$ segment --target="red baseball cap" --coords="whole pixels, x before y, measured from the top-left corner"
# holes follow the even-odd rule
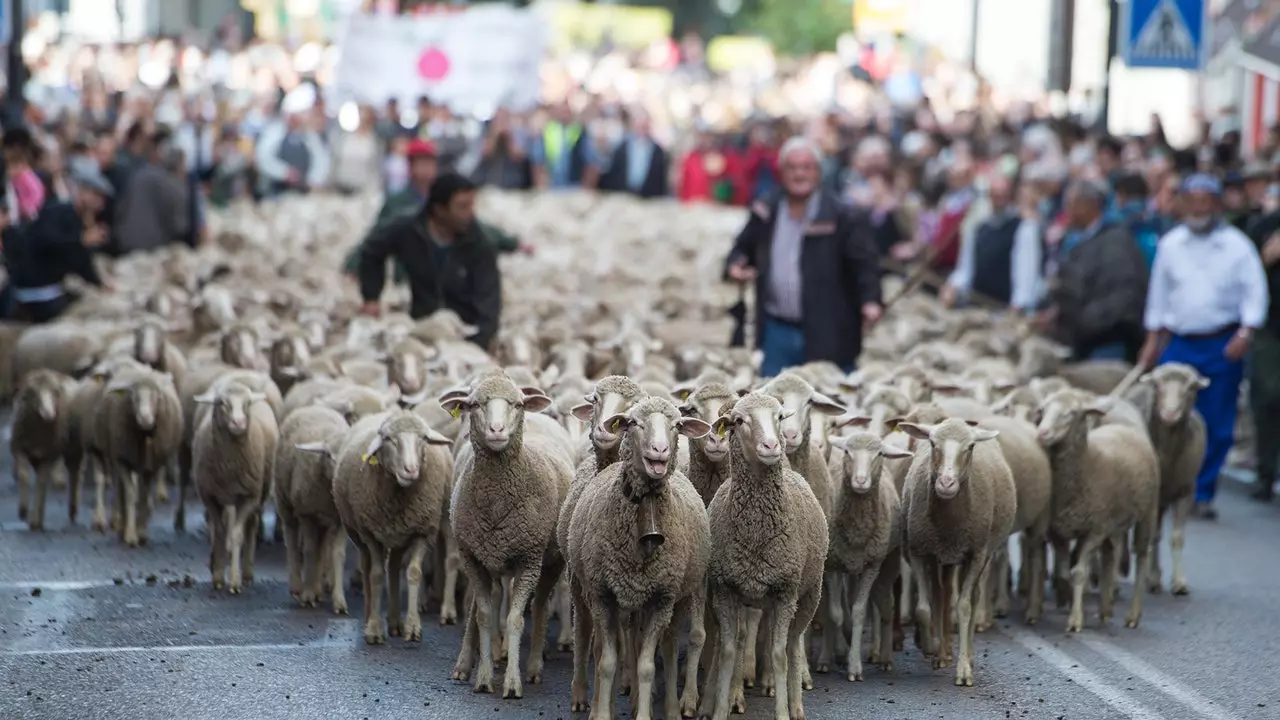
[[[421,157],[436,157],[437,153],[435,144],[431,140],[415,139],[408,144],[406,151],[406,156],[410,159]]]

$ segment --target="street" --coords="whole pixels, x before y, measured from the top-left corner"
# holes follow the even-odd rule
[[[282,546],[268,543],[259,550],[256,582],[237,598],[211,590],[202,513],[194,503],[188,513],[191,534],[173,535],[170,506],[158,508],[148,547],[130,551],[111,538],[89,532],[85,510],[78,526],[67,528],[65,493],[49,498],[45,533],[31,533],[17,518],[17,496],[5,457],[0,505],[0,677],[0,717],[60,720],[207,718],[569,718],[570,657],[553,651],[543,685],[527,686],[520,702],[473,694],[469,685],[448,679],[460,638],[457,627],[439,628],[429,615],[423,643],[409,647],[395,637],[385,646],[365,647],[357,619],[297,608],[288,596]],[[1094,598],[1089,599],[1088,629],[1078,637],[1064,635],[1065,611],[1052,609],[1034,631],[1011,617],[978,639],[977,688],[953,688],[951,670],[934,672],[909,641],[890,675],[870,669],[866,683],[846,683],[842,673],[815,677],[817,688],[806,694],[807,717],[817,720],[863,718],[1056,718],[1070,720],[1280,718],[1280,661],[1271,651],[1280,644],[1280,626],[1274,616],[1280,587],[1275,553],[1280,544],[1280,507],[1249,503],[1240,484],[1224,480],[1219,523],[1195,523],[1188,532],[1187,552],[1191,597],[1149,596],[1140,630],[1126,630],[1117,620],[1105,631],[1097,626]],[[750,695],[748,719],[770,717],[772,702]],[[362,600],[357,590],[348,595],[358,617]]]

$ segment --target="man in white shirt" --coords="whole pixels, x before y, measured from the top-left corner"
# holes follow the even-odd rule
[[[1185,210],[1183,223],[1169,232],[1159,242],[1151,277],[1144,323],[1148,334],[1138,362],[1148,367],[1161,363],[1178,362],[1193,366],[1209,383],[1199,393],[1195,407],[1204,419],[1207,432],[1206,455],[1197,480],[1194,514],[1205,519],[1216,519],[1216,512],[1211,506],[1219,473],[1233,442],[1239,389],[1243,373],[1243,362],[1255,330],[1263,325],[1268,312],[1269,294],[1264,269],[1254,244],[1244,234],[1222,220],[1220,210],[1221,183],[1209,174],[1191,175],[1183,184]]]

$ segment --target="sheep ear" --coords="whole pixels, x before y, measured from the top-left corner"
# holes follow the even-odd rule
[[[592,413],[594,406],[592,402],[586,402],[574,406],[570,412],[572,416],[581,421],[586,422],[590,422]]]
[[[935,426],[907,422],[898,422],[896,429],[901,431],[914,438],[928,441]]]
[[[832,416],[836,416],[844,414],[847,410],[847,408],[824,394],[815,392],[811,400],[811,409],[823,415]]]
[[[682,402],[688,399],[688,398],[696,389],[695,385],[691,382],[678,384],[671,392],[671,397],[676,400]]]
[[[440,405],[445,410],[454,418],[458,418],[466,407],[467,402],[465,397],[450,397],[447,399],[441,400]]]
[[[796,411],[793,409],[783,409],[780,413],[779,417],[779,421],[788,419],[796,414]]]
[[[1003,380],[997,380],[992,382],[991,389],[1002,392],[1009,392],[1017,388],[1017,384],[1010,380],[1005,379]]]
[[[602,341],[595,343],[594,349],[598,351],[612,351],[618,347],[618,343],[617,339],[612,339],[610,340]]]
[[[1065,347],[1055,346],[1052,351],[1054,356],[1062,360],[1068,360],[1072,358],[1073,354],[1072,350]]]
[[[662,351],[663,347],[663,343],[659,340],[655,339],[651,339],[648,344],[648,348],[650,352],[657,353]]]
[[[326,445],[321,442],[308,442],[310,443],[294,444],[295,449],[302,452],[322,454],[328,457],[332,457]]]
[[[1192,383],[1192,387],[1198,390],[1202,390],[1210,386],[1211,382],[1208,377],[1201,376],[1197,376],[1196,380]]]
[[[949,383],[943,382],[934,384],[931,387],[932,391],[940,393],[944,395],[948,395],[965,391],[968,388],[962,384],[954,382]]]
[[[126,382],[114,381],[105,386],[104,393],[121,395],[125,394],[129,391],[130,385]]]
[[[848,447],[847,445],[849,438],[848,436],[832,436],[828,438],[828,445],[841,451],[847,451]]]
[[[999,431],[979,428],[973,431],[973,435],[975,442],[988,441],[994,439],[999,435]]]
[[[903,459],[913,457],[915,454],[908,450],[892,445],[882,443],[880,452],[881,456],[887,459]]]
[[[964,422],[971,427],[976,427],[980,425],[979,421],[974,420],[970,419],[966,419]]]
[[[281,376],[287,378],[297,378],[301,376],[301,371],[297,368],[285,366],[276,369],[276,373]]]
[[[750,393],[752,389],[744,387],[736,389],[736,394],[739,398],[744,397]]]
[[[264,393],[258,392],[251,392],[248,396],[250,403],[266,402],[268,396]]]
[[[998,414],[1002,414],[1008,411],[1013,397],[1013,393],[1009,392],[1002,398],[991,405],[991,410]]]
[[[540,394],[526,394],[523,400],[522,407],[525,412],[539,413],[551,406],[553,401],[545,395]]]
[[[871,418],[864,416],[851,416],[839,418],[835,422],[835,428],[858,427],[865,427],[871,422]]]
[[[193,401],[199,404],[212,404],[216,402],[216,395],[211,392],[200,395],[193,398]]]
[[[536,395],[544,395],[546,394],[544,390],[538,387],[532,386],[525,386],[520,388],[522,393],[526,398]]]
[[[624,413],[614,415],[607,419],[604,424],[609,430],[615,434],[626,428],[630,427],[633,422],[629,416]]]
[[[899,417],[888,420],[884,423],[884,427],[890,432],[894,432],[900,430],[900,425],[906,421],[904,417]]]
[[[454,443],[446,436],[432,428],[428,428],[423,437],[424,441],[431,445],[437,445],[450,446]]]
[[[676,422],[677,433],[695,439],[704,437],[711,432],[711,425],[700,419],[684,417]]]
[[[381,433],[375,433],[364,453],[364,457],[367,462],[377,453],[382,446],[383,440]]]
[[[470,337],[479,333],[479,327],[475,325],[464,323],[458,324],[458,329],[464,337]]]
[[[725,437],[728,433],[732,423],[731,419],[727,414],[718,418],[711,424],[712,432],[721,437]]]

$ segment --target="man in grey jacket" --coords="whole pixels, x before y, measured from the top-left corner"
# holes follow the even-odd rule
[[[185,157],[182,150],[173,146],[165,146],[134,173],[129,181],[130,185],[117,212],[115,228],[119,247],[124,252],[155,249],[175,242],[185,242],[190,230],[190,220],[188,186],[185,180]]]

